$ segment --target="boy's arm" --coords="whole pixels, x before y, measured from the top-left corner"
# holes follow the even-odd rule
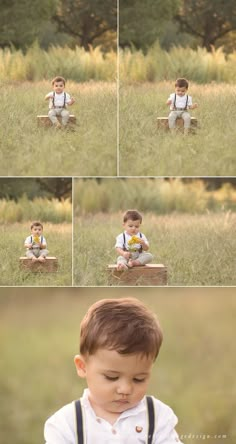
[[[131,253],[127,251],[124,251],[122,248],[116,247],[117,255],[122,256],[127,259],[131,256]]]
[[[196,103],[193,104],[188,107],[190,109],[194,109],[198,107],[198,104]]]
[[[74,104],[75,103],[75,99],[72,97],[71,96],[70,101],[67,102],[67,106],[68,104],[69,106]]]
[[[141,238],[139,240],[140,245],[141,245],[143,250],[146,251],[149,249],[149,245]]]
[[[44,100],[46,100],[46,101],[52,98],[53,96],[53,94],[52,93],[48,93],[45,97]]]
[[[28,249],[32,248],[32,245],[34,244],[30,243],[25,243],[24,246],[27,250]]]

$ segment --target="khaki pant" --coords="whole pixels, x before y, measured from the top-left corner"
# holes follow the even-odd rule
[[[69,120],[69,111],[64,108],[53,108],[49,110],[48,115],[49,118],[53,124],[54,125],[56,125],[58,122],[57,116],[61,116],[62,118],[62,125],[65,126],[66,126]]]
[[[34,249],[30,249],[26,251],[26,257],[30,258],[35,257],[39,258],[38,257],[42,256],[46,257],[48,254],[49,253],[47,249],[33,248]]]
[[[117,260],[117,264],[120,263],[127,265],[129,260],[137,260],[142,264],[140,265],[144,265],[151,262],[153,258],[152,254],[147,252],[141,252],[143,253],[136,252],[134,252],[130,255],[132,256],[128,259],[127,259],[122,256],[118,256]]]
[[[175,128],[176,119],[179,117],[183,118],[184,122],[184,128],[190,128],[191,121],[191,117],[188,111],[182,110],[178,110],[180,111],[171,111],[168,117],[169,127],[171,129]]]

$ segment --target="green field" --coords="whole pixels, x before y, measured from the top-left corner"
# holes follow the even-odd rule
[[[235,120],[236,116],[234,100],[234,86],[225,84],[211,84],[199,85],[190,83],[189,94],[193,97],[193,101],[198,103],[199,107],[191,112],[192,116],[198,118],[199,128],[196,133],[184,138],[182,134],[173,135],[162,130],[157,130],[155,118],[168,116],[169,110],[165,104],[170,94],[174,89],[174,82],[160,82],[158,83],[149,83],[128,85],[121,85],[120,90],[120,175],[129,176],[133,175],[142,176],[234,176],[236,168],[235,148],[236,132]]]
[[[56,130],[52,128],[43,128],[37,127],[37,114],[48,114],[48,103],[44,101],[44,97],[51,89],[50,82],[14,82],[10,84],[2,84],[1,88],[2,104],[2,110],[0,120],[0,175],[18,176],[40,176],[105,175],[116,175],[117,170],[116,161],[117,138],[116,133],[116,83],[100,82],[74,83],[68,82],[65,90],[75,97],[76,103],[69,108],[70,112],[76,115],[77,121],[74,132]]]
[[[55,255],[58,259],[58,271],[55,273],[33,273],[29,271],[21,270],[19,264],[19,257],[25,255],[24,243],[25,239],[30,233],[30,222],[26,223],[19,223],[3,225],[0,226],[0,286],[68,286],[72,285],[72,231],[71,224],[66,223],[62,224],[44,224],[44,235],[46,239],[50,257]]]
[[[159,216],[146,213],[141,230],[148,238],[150,245],[150,251],[154,256],[153,263],[164,263],[168,269],[168,285],[175,286],[197,286],[208,285],[221,286],[236,285],[235,266],[236,232],[236,214],[230,212],[210,213],[202,215],[174,214]],[[115,263],[116,259],[115,244],[115,238],[122,230],[122,214],[118,213],[110,215],[99,213],[92,216],[76,217],[74,223],[74,285],[91,286],[108,285],[106,270],[107,264]]]
[[[159,356],[154,368],[149,392],[172,407],[179,418],[178,431],[180,435],[192,437],[181,440],[186,444],[196,444],[203,441],[198,435],[210,435],[206,441],[210,444],[234,444],[236,439],[235,416],[235,369],[236,363],[235,344],[232,336],[235,324],[236,308],[235,290],[230,288],[161,288],[153,289],[133,288],[128,290],[123,288],[81,289],[38,289],[1,289],[0,306],[0,345],[1,349],[0,378],[1,401],[0,406],[0,441],[18,444],[41,444],[43,440],[43,426],[46,419],[59,408],[81,395],[85,382],[78,379],[73,362],[73,356],[78,352],[79,342],[79,324],[88,307],[97,300],[104,298],[132,296],[142,299],[158,315],[164,332],[164,342]],[[219,435],[226,435],[228,439],[219,439]]]

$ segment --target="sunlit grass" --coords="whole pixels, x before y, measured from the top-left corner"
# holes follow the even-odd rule
[[[234,176],[236,167],[235,150],[236,131],[235,120],[236,116],[235,105],[235,94],[234,87],[226,84],[213,84],[199,85],[195,84],[190,80],[189,93],[198,104],[198,108],[190,113],[198,119],[198,127],[196,134],[185,137],[181,133],[173,135],[163,130],[157,128],[156,121],[157,117],[168,117],[169,109],[165,104],[170,93],[174,91],[174,82],[168,82],[122,85],[120,91],[120,175],[131,176],[216,176]]]
[[[116,118],[116,83],[96,82],[91,82],[83,84],[68,82],[65,90],[75,97],[76,103],[70,108],[70,112],[76,115],[77,121],[74,131],[56,131],[52,128],[37,127],[37,114],[48,114],[48,104],[44,100],[45,94],[51,90],[50,82],[43,81],[32,83],[28,82],[22,83],[3,84],[0,88],[2,96],[2,111],[0,119],[1,128],[0,151],[0,174],[12,176],[40,176],[44,175],[53,176],[94,175],[116,175],[117,170],[116,159],[117,153]]]
[[[19,258],[25,255],[24,241],[30,233],[30,222],[10,224],[0,225],[0,286],[61,286],[72,285],[72,225],[67,223],[59,224],[44,223],[44,235],[47,241],[47,245],[50,256],[56,256],[58,260],[58,271],[54,273],[34,273],[20,269]]]

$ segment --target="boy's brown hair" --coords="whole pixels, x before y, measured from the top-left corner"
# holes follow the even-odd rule
[[[58,82],[62,82],[64,85],[65,87],[65,79],[64,78],[60,76],[56,76],[52,81],[53,82],[51,82],[53,86],[54,84],[54,83]]]
[[[187,80],[184,78],[178,78],[175,83],[175,87],[185,88],[188,89],[189,84]]]
[[[128,210],[124,213],[123,217],[123,221],[124,223],[128,221],[126,220],[130,220],[134,221],[139,220],[141,224],[142,222],[142,215],[136,210]]]
[[[43,231],[43,226],[41,222],[37,221],[33,221],[35,222],[32,222],[31,227],[31,231],[33,227],[38,227],[39,225],[42,229]]]
[[[100,348],[105,348],[111,350],[115,350],[121,354],[130,354],[134,353],[141,354],[148,357],[152,357],[154,361],[158,355],[163,338],[162,331],[156,316],[140,301],[134,298],[122,298],[118,299],[104,299],[97,302],[91,306],[81,322],[80,339],[80,353],[84,356],[94,354]]]

